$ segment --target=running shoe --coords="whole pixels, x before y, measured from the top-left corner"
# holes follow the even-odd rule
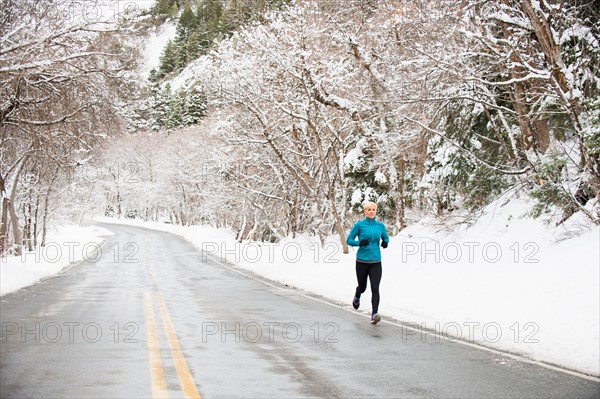
[[[377,313],[373,313],[371,319],[371,324],[376,324],[381,320],[381,316]]]

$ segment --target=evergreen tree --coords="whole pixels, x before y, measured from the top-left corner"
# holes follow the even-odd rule
[[[156,82],[150,86],[149,92],[144,95],[142,100],[137,102],[137,106],[129,116],[130,127],[137,129],[150,129],[154,130],[162,128],[172,129],[197,123],[205,116],[207,105],[207,100],[205,95],[201,92],[193,91],[189,93],[183,90],[173,92],[171,85],[167,84],[162,87]]]
[[[181,69],[184,67],[199,54],[198,48],[198,39],[196,33],[198,26],[198,19],[188,4],[186,5],[179,19],[177,27],[175,42],[177,55],[175,64],[177,69]]]
[[[164,126],[170,129],[180,126],[184,126],[183,120],[184,114],[185,92],[181,91],[169,96],[169,108],[164,122]]]
[[[202,93],[195,91],[191,92],[193,93],[188,93],[185,97],[183,109],[184,113],[182,121],[183,125],[188,125],[196,123],[201,120],[204,116],[206,112],[206,108],[207,102],[206,96]]]
[[[157,77],[162,78],[176,69],[177,63],[178,54],[177,47],[174,42],[170,40],[165,47],[161,56],[159,69]]]
[[[173,9],[178,10],[180,4],[180,0],[157,0],[155,5],[153,9],[153,15],[166,15],[173,16]]]
[[[210,42],[203,33],[202,34],[198,28],[190,37],[187,42],[186,46],[186,50],[188,57],[188,59],[192,60],[197,58],[202,52],[210,46]]]
[[[271,9],[280,9],[290,0],[232,0],[225,2],[221,0],[197,0],[197,13],[195,15],[192,9],[190,3],[186,3],[178,20],[176,31],[176,36],[173,42],[169,42],[163,51],[158,72],[154,78],[161,79],[170,73],[181,69],[202,54],[206,53],[215,40],[222,39],[238,28],[252,21],[262,21],[265,13]],[[175,0],[158,0],[155,9],[155,14],[175,16],[179,10],[181,3]]]
[[[177,26],[177,33],[176,37],[175,42],[180,45],[188,40],[191,35],[195,30],[198,24],[198,22],[194,13],[188,3],[184,9],[179,19]]]
[[[168,14],[168,12],[170,8],[169,0],[157,0],[157,1],[153,9],[154,16],[155,15],[163,15]]]
[[[208,48],[214,40],[225,35],[229,31],[224,24],[224,11],[222,1],[214,0],[205,0],[202,7],[198,8],[197,18],[199,22],[197,31],[205,40],[205,48]]]
[[[165,126],[170,111],[172,99],[171,88],[170,84],[166,84],[164,88],[161,89],[158,85],[155,86],[154,95],[154,105],[152,115],[153,120],[149,123],[155,128],[161,127]]]
[[[158,70],[157,72],[156,68],[152,68],[149,74],[148,80],[153,83],[157,82],[159,78],[158,77]]]

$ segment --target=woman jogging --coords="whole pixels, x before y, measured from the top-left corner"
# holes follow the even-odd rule
[[[367,276],[370,281],[372,296],[372,307],[371,324],[377,324],[381,319],[378,309],[380,299],[379,286],[382,275],[382,270],[381,255],[379,246],[387,249],[389,238],[384,224],[376,220],[377,206],[374,202],[368,202],[364,204],[364,210],[365,218],[355,223],[347,239],[347,244],[351,246],[358,246],[356,262],[356,272],[358,283],[352,304],[355,309],[359,308],[361,295],[367,288]]]

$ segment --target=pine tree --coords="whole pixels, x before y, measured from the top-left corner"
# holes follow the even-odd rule
[[[153,15],[167,15],[172,16],[175,14],[172,14],[173,10],[178,10],[180,4],[180,0],[157,0],[155,5],[153,9]]]
[[[184,9],[179,19],[177,26],[177,33],[176,37],[175,42],[180,45],[186,42],[195,30],[198,24],[197,18],[188,3]]]
[[[198,24],[197,31],[201,37],[206,41],[203,43],[205,48],[208,48],[214,40],[223,36],[229,31],[224,24],[224,13],[223,4],[218,0],[204,0],[202,7],[198,7],[197,16]]]
[[[197,58],[201,54],[208,48],[210,43],[198,28],[190,37],[187,42],[186,47],[186,51],[188,59],[192,60]]]
[[[152,120],[151,125],[156,128],[167,125],[166,124],[167,119],[170,112],[171,105],[172,99],[171,88],[170,84],[166,84],[164,88],[160,89],[158,85],[155,86],[154,95],[155,100],[152,115]]]
[[[168,14],[170,7],[169,0],[157,0],[155,7],[154,5],[153,11],[154,15],[164,15]]]
[[[195,15],[190,4],[186,2],[177,24],[175,40],[167,44],[161,57],[159,71],[153,78],[162,79],[171,72],[180,70],[200,55],[206,53],[214,41],[225,37],[248,22],[262,20],[264,13],[270,9],[280,9],[290,0],[247,0],[243,1],[233,0],[226,2],[219,0],[197,0],[197,11]],[[155,14],[173,17],[178,13],[181,2],[174,0],[158,0],[154,10]]]
[[[159,69],[157,77],[162,78],[176,69],[177,63],[178,54],[177,47],[173,41],[169,40],[161,56]]]
[[[152,68],[150,72],[149,73],[148,80],[153,83],[158,81],[158,71],[155,69],[157,68]]]
[[[201,120],[204,116],[206,112],[206,107],[207,101],[206,96],[202,93],[194,91],[185,95],[184,103],[183,108],[184,113],[182,121],[183,125],[188,125],[196,123]]]
[[[185,92],[180,91],[175,94],[171,95],[169,99],[169,109],[166,118],[164,126],[170,129],[184,125],[183,120],[184,114]]]

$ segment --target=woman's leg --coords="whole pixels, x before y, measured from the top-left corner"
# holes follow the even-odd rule
[[[382,276],[382,266],[381,261],[377,263],[371,264],[368,270],[368,274],[370,282],[372,294],[372,313],[378,313],[378,310],[380,299],[379,287]]]
[[[367,285],[367,279],[369,272],[369,265],[356,260],[356,272],[358,284],[356,288],[355,297],[360,299],[361,294],[365,292]]]

